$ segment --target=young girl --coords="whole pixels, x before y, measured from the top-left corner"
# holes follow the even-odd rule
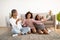
[[[39,24],[39,25],[42,24],[43,21],[38,21],[33,19],[33,16],[31,12],[27,12],[25,16],[26,19],[23,21],[23,25],[25,26],[29,26],[30,27],[32,32],[35,33],[36,33],[36,29],[34,25],[34,23]],[[46,32],[47,34],[47,31]]]
[[[26,19],[24,19],[23,24],[25,26],[29,26],[31,30],[31,32],[36,33],[36,30],[33,24],[33,17],[32,13],[28,12],[27,12],[25,16]]]
[[[43,33],[48,34],[48,31],[46,29],[44,24],[43,23],[41,24],[35,24],[34,22],[34,24],[36,28],[38,33],[43,34]],[[47,20],[43,20],[43,16],[42,18],[37,14],[35,18],[35,20],[40,21],[45,21]]]
[[[22,22],[22,19],[18,17],[18,13],[17,13],[16,9],[13,9],[11,12],[11,17],[9,21],[12,26],[12,33],[14,33],[13,37],[14,36],[15,36],[19,34],[23,34],[29,32],[30,30],[30,28],[28,27],[23,27],[21,26]]]

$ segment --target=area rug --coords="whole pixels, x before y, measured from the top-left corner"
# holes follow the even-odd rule
[[[10,32],[2,33],[4,34],[0,35],[0,40],[60,40],[60,35],[56,33],[53,31],[51,33],[47,34],[30,34],[24,35],[13,37],[12,37]]]

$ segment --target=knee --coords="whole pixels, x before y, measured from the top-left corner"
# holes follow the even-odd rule
[[[36,33],[36,29],[35,28],[31,30],[33,31],[31,32]]]
[[[39,34],[43,34],[43,31],[39,30],[37,30]]]
[[[29,31],[28,34],[31,34],[31,31]]]
[[[48,34],[48,31],[46,29],[42,32],[44,32],[44,34]]]

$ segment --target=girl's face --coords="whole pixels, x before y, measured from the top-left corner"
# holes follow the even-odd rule
[[[38,14],[37,19],[40,20],[40,16]]]
[[[14,14],[13,12],[13,16],[17,17],[17,13],[18,14],[16,11]]]
[[[30,18],[31,16],[31,14],[29,14],[28,13],[27,18]]]

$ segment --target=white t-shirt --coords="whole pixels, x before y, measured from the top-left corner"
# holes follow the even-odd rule
[[[12,16],[12,19],[11,17],[9,21],[12,26],[12,29],[16,30],[20,30],[22,28],[21,24],[21,20],[17,22],[19,23],[16,24],[16,20],[19,18],[17,16],[17,19],[14,19]]]

